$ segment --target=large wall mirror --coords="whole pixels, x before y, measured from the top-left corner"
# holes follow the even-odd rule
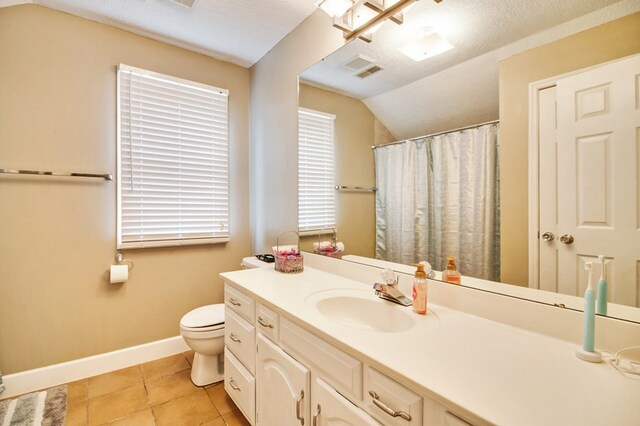
[[[483,2],[420,1],[405,13],[402,26],[388,21],[374,33],[370,44],[356,39],[300,74],[299,107],[334,114],[336,184],[347,187],[336,192],[338,240],[344,243],[346,254],[381,260],[393,260],[380,255],[380,223],[376,224],[376,211],[380,212],[381,197],[369,189],[380,185],[380,159],[374,158],[380,146],[408,139],[424,140],[424,144],[435,144],[440,136],[448,137],[454,131],[463,135],[462,145],[469,135],[489,126],[497,126],[496,172],[494,196],[498,204],[499,220],[496,227],[498,284],[486,287],[488,280],[463,279],[463,283],[534,300],[580,309],[586,281],[583,265],[585,261],[599,262],[595,253],[606,255],[607,268],[615,268],[616,257],[606,245],[589,249],[585,254],[575,253],[569,266],[556,264],[563,250],[580,250],[559,241],[564,229],[553,228],[554,238],[550,244],[538,238],[538,230],[532,227],[546,207],[535,207],[539,197],[538,181],[531,183],[532,169],[540,162],[538,149],[530,146],[532,134],[531,117],[556,106],[555,99],[548,106],[539,102],[547,88],[555,89],[559,77],[566,77],[595,66],[633,56],[640,52],[640,6],[633,1],[583,0],[568,2],[508,2],[489,8]],[[637,238],[627,238],[625,243],[634,260],[623,272],[610,274],[609,316],[640,322],[640,246],[636,244]],[[436,32],[455,48],[417,62],[402,52],[402,47],[416,43]],[[531,253],[539,247],[552,247],[553,270],[561,283],[548,286],[544,255]],[[638,176],[635,172],[612,182],[620,193],[622,186],[637,199]],[[604,171],[616,169],[615,158],[603,143],[588,146],[604,146],[610,162],[599,162],[598,148],[585,151]],[[434,163],[448,156],[459,156],[455,149],[453,154],[430,154],[428,166],[442,172]],[[448,253],[442,252],[437,258],[421,259],[417,254],[411,261],[426,260],[435,265],[443,265]],[[311,252],[313,243],[327,238],[321,236],[304,238],[302,248]],[[457,253],[463,265],[478,249],[465,251],[466,243]],[[592,107],[599,105],[598,95],[587,90]],[[387,165],[400,173],[407,163],[398,162]],[[560,273],[565,267],[579,272],[568,278]],[[403,247],[410,259],[415,247]],[[633,144],[640,141],[640,132],[634,132]],[[588,237],[590,241],[599,241],[598,232]],[[602,94],[602,102],[608,106],[611,99]],[[548,170],[537,170],[534,176],[548,174]],[[594,267],[594,281],[598,280],[599,268]],[[557,199],[557,207],[562,208],[563,199]],[[538,259],[538,265],[530,265],[532,258]]]

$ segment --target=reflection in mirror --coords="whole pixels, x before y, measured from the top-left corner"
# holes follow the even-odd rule
[[[530,169],[530,164],[537,164],[538,148],[529,147],[530,121],[550,109],[529,101],[538,100],[541,90],[558,85],[559,76],[569,77],[578,71],[640,52],[640,5],[630,1],[578,1],[565,5],[554,2],[524,3],[510,13],[499,9],[488,11],[479,4],[462,6],[453,2],[434,3],[422,1],[405,14],[405,23],[400,26],[385,24],[374,34],[372,43],[352,42],[301,74],[299,106],[335,114],[336,185],[369,187],[380,186],[380,163],[374,159],[383,148],[372,150],[370,146],[416,138],[415,149],[431,144],[424,136],[499,119],[499,151],[496,172],[500,177],[493,195],[499,202],[499,231],[492,234],[497,240],[499,280],[513,286],[495,285],[468,277],[472,275],[489,279],[498,277],[467,272],[469,260],[478,254],[478,248],[459,247],[458,257],[464,285],[490,286],[491,290],[580,309],[582,301],[575,297],[583,293],[586,282],[580,274],[566,275],[567,270],[579,271],[583,262],[596,259],[602,253],[611,263],[616,261],[608,248],[589,247],[586,255],[576,257],[575,245],[564,244],[559,240],[564,234],[578,236],[565,231],[559,222],[555,224],[552,251],[557,254],[564,250],[573,254],[569,266],[553,266],[559,279],[549,286],[547,256],[536,251],[546,247],[538,239],[538,224],[548,210],[541,204],[537,206],[539,182],[529,183],[530,175],[548,176],[549,172]],[[360,261],[364,259],[387,259],[376,246],[384,230],[376,222],[376,213],[387,207],[379,193],[360,191],[340,191],[336,193],[338,239],[344,243],[346,257]],[[608,272],[610,315],[625,318],[639,318],[640,289],[637,282],[637,261],[633,260],[619,273]],[[452,50],[420,62],[414,62],[396,49],[398,40],[420,27],[434,28],[456,47]],[[400,244],[401,262],[427,260],[441,270],[450,249],[423,256],[415,244]],[[589,155],[592,167],[600,167],[598,149],[607,149],[607,142],[588,139],[582,155]],[[355,59],[366,68],[375,66],[381,69],[365,78],[357,77],[362,72],[344,66]],[[627,179],[614,181],[617,192],[624,184],[635,195],[637,179],[631,175]],[[624,237],[635,259],[640,259],[640,249],[634,241]],[[312,251],[312,243],[327,237],[307,237],[302,249]],[[408,215],[406,198],[398,198],[394,205]],[[405,172],[406,164],[400,161],[389,172]],[[430,232],[442,235],[444,228],[436,225]],[[403,233],[413,236],[414,230],[403,225]],[[430,155],[427,167],[434,167],[435,154]],[[446,207],[446,197],[437,195],[436,200]],[[586,212],[595,214],[601,211],[597,205]],[[600,98],[594,95],[587,98],[597,105]],[[558,211],[563,208],[564,199],[558,199]],[[424,220],[420,214],[412,214],[415,221]],[[595,227],[591,217],[585,227]],[[538,124],[532,133],[540,133]]]

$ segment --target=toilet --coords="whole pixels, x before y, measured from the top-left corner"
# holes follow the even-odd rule
[[[213,304],[194,309],[183,316],[180,322],[180,332],[186,343],[195,353],[191,373],[191,381],[198,386],[203,386],[224,380],[224,359],[223,355],[224,349],[224,304]]]

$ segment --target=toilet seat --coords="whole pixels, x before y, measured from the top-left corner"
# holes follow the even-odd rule
[[[224,328],[224,304],[214,304],[197,308],[189,312],[183,316],[180,322],[180,326],[181,330],[195,332],[207,332],[222,329]]]

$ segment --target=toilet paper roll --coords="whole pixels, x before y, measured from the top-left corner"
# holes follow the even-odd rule
[[[128,265],[110,265],[110,283],[121,283],[125,282],[128,278]]]

